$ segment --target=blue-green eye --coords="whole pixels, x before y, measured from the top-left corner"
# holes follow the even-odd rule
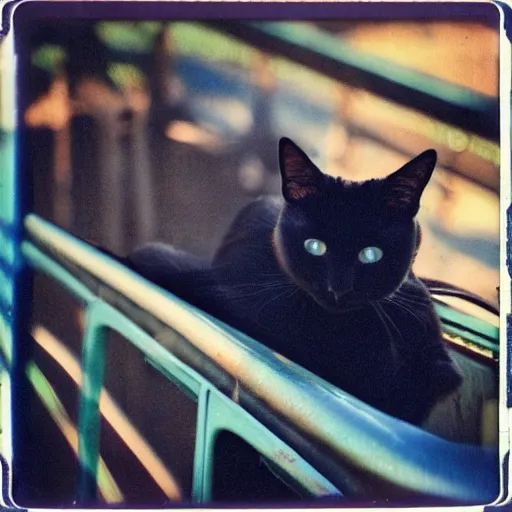
[[[369,264],[378,262],[383,256],[383,251],[377,247],[371,246],[363,249],[359,252],[358,257],[359,261],[364,264]]]
[[[327,246],[323,241],[316,239],[308,239],[304,241],[304,246],[307,252],[315,256],[321,256],[325,254],[327,250]]]

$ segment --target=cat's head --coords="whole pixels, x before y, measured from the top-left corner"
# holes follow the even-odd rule
[[[414,218],[418,211],[421,195],[430,178],[436,162],[436,152],[432,150],[425,151],[386,178],[357,182],[350,182],[328,176],[320,171],[300,148],[284,137],[279,144],[279,157],[285,203],[274,232],[274,245],[279,263],[298,285],[306,291],[323,307],[334,312],[389,296],[400,286],[410,271],[419,242],[419,227]]]

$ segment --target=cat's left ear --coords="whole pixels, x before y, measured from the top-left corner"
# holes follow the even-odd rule
[[[435,150],[431,149],[420,154],[384,180],[384,199],[386,204],[391,210],[403,212],[413,216],[418,212],[421,195],[429,180],[435,167],[437,158],[437,154]]]
[[[286,201],[291,202],[305,198],[317,192],[324,178],[323,173],[314,165],[306,154],[293,142],[287,138],[282,138],[279,142],[279,161],[282,179],[282,189],[283,195]]]

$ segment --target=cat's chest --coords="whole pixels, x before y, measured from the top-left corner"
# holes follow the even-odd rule
[[[339,314],[328,314],[310,298],[296,288],[279,283],[275,283],[272,288],[255,286],[245,289],[242,296],[237,292],[226,301],[226,306],[236,316],[235,321],[238,327],[270,347],[285,354],[298,355],[305,360],[318,357],[322,353],[324,358],[333,358],[342,363],[358,365],[358,361],[362,361],[364,366],[372,359],[379,365],[396,356],[407,359],[428,342],[432,332],[432,320],[428,310],[406,308],[389,303],[368,305],[364,307]]]
[[[349,358],[362,348],[367,350],[371,349],[374,354],[378,353],[380,347],[388,343],[387,337],[394,335],[393,329],[398,332],[403,330],[402,324],[406,324],[407,319],[394,317],[392,330],[370,306],[340,314],[328,314],[311,299],[295,286],[278,282],[270,285],[240,287],[231,287],[228,300],[226,304],[231,312],[235,312],[240,322],[240,327],[245,330],[252,329],[254,337],[259,336],[272,343],[273,348],[284,350],[290,346],[298,347],[304,352],[320,350],[332,353],[336,352],[338,357],[345,355]],[[385,313],[389,319],[389,313]]]

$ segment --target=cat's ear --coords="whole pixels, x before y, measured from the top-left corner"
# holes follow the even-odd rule
[[[297,145],[287,138],[282,138],[279,142],[279,161],[282,180],[282,190],[285,200],[291,202],[302,199],[316,193],[324,177],[323,173],[314,165],[308,157]]]
[[[384,180],[384,200],[386,204],[391,210],[404,212],[414,216],[417,212],[419,208],[420,199],[424,189],[429,181],[436,164],[437,154],[435,150],[431,149],[420,154]]]

